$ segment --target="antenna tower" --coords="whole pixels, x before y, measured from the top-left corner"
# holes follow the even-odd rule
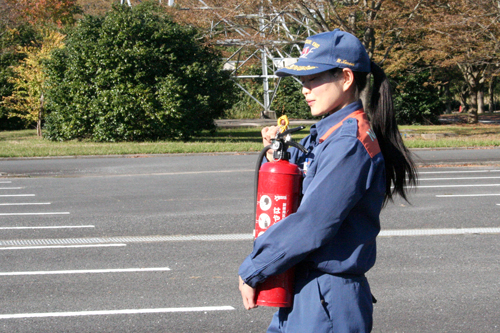
[[[301,51],[303,43],[307,37],[317,33],[311,27],[309,19],[304,15],[293,5],[293,1],[279,8],[270,0],[262,0],[257,4],[248,0],[240,0],[240,3],[234,3],[232,8],[223,8],[208,4],[208,0],[198,0],[203,9],[211,12],[212,21],[211,26],[205,36],[210,40],[214,40],[216,44],[225,48],[227,56],[224,60],[224,68],[231,71],[231,76],[237,86],[261,107],[260,118],[276,118],[276,112],[271,110],[271,105],[278,89],[281,79],[274,75],[275,70],[293,64],[296,60]],[[258,94],[250,92],[242,84],[242,80],[261,80],[262,86],[262,93]],[[261,74],[251,73],[249,66],[260,67]]]

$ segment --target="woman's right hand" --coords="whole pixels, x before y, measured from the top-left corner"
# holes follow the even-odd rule
[[[269,127],[265,127],[261,130],[261,134],[263,139],[263,143],[264,147],[270,146],[272,141],[276,136],[276,135],[280,128],[280,126],[267,126]],[[271,150],[268,150],[266,156],[269,162],[273,160],[273,154],[274,150],[269,149]]]
[[[264,127],[261,131],[262,139],[263,137],[263,142],[264,146],[267,146],[271,144],[272,138],[273,140],[276,136],[276,134],[280,128],[280,126],[267,126],[269,127]]]

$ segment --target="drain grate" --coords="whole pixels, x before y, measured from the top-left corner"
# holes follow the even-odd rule
[[[102,244],[113,243],[131,243],[154,242],[196,241],[229,241],[252,240],[253,236],[250,234],[224,234],[220,235],[189,235],[167,236],[130,236],[108,237],[80,238],[48,239],[32,239],[10,240],[0,240],[0,246],[15,246],[60,245]]]
[[[181,235],[163,236],[159,235],[155,236],[128,236],[106,237],[80,238],[42,239],[0,240],[0,247],[19,246],[36,246],[59,245],[73,245],[96,244],[123,243],[171,242],[200,241],[250,241],[254,239],[252,234],[216,234],[212,235]],[[382,230],[378,237],[396,237],[419,236],[451,235],[488,234],[500,234],[500,228],[495,228],[457,228],[435,229],[413,229],[391,230]]]

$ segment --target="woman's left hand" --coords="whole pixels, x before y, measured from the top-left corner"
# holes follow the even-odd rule
[[[239,289],[241,293],[245,309],[250,310],[250,309],[258,307],[256,303],[255,302],[256,292],[255,288],[253,288],[248,285],[243,281],[241,277],[239,277]]]

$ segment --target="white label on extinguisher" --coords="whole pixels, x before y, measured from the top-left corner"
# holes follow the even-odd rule
[[[272,206],[272,202],[271,198],[267,195],[263,195],[260,199],[259,201],[260,207],[262,211],[266,211]]]
[[[292,206],[292,202],[289,202],[290,196],[286,195],[272,194],[263,194],[259,199],[257,209],[256,237],[260,236],[260,235],[272,225],[280,221],[290,214],[289,210]]]
[[[271,220],[269,216],[267,214],[263,213],[261,214],[260,215],[258,221],[259,227],[262,229],[267,229],[271,224]]]

